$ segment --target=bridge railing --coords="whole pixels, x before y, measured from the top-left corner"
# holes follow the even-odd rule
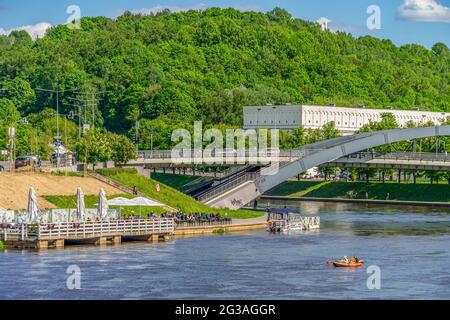
[[[225,183],[220,185],[209,191],[197,197],[197,200],[202,202],[203,201],[209,200],[213,198],[218,195],[225,193],[225,192],[230,190],[237,186],[249,181],[253,181],[257,179],[260,175],[260,172],[253,172],[251,173],[247,173],[243,175],[239,176],[234,179],[230,180]]]
[[[442,162],[450,162],[450,155],[443,153],[433,153],[411,152],[395,152],[391,153],[369,152],[359,152],[346,156],[347,159],[356,158],[368,160],[378,159],[387,160],[404,160],[408,161],[412,160],[419,161]]]
[[[245,159],[250,160],[257,157],[260,162],[270,162],[279,158],[289,158],[293,160],[297,158],[306,156],[312,152],[315,152],[326,149],[322,147],[323,148],[309,148],[285,149],[277,151],[273,150],[259,150],[255,152],[254,151],[246,150],[244,152],[236,151],[219,151],[213,150],[205,159],[215,158],[220,159],[225,163],[228,157],[232,159]],[[137,160],[168,160],[173,158],[172,150],[157,150],[155,151],[137,151]],[[178,155],[176,158],[186,158],[203,157],[203,150],[196,150],[192,149]]]

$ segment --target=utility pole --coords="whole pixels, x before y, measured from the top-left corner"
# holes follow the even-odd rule
[[[9,170],[12,172],[15,167],[14,160],[15,162],[15,153],[16,149],[15,140],[15,129],[14,127],[10,127],[8,130],[9,143],[8,144],[8,154]]]
[[[151,126],[150,131],[151,148],[151,158],[153,158],[153,126]]]
[[[87,98],[73,98],[69,97],[70,100],[80,102],[84,104],[84,128],[86,127],[87,123],[88,109],[88,105],[91,109],[91,113],[92,121],[90,127],[95,128],[95,108],[98,104],[100,100],[101,101],[105,99],[103,98],[96,98],[97,93],[98,94],[103,94],[109,91],[102,91],[100,92],[77,92],[78,94],[87,96],[85,97]]]
[[[136,120],[135,127],[135,136],[136,150],[136,154],[139,150],[139,136],[140,124],[139,120]]]

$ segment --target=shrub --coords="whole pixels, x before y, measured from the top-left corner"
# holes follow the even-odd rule
[[[99,169],[95,170],[95,172],[101,175],[109,177],[124,173],[127,174],[137,174],[137,170],[134,168],[109,168],[107,169]]]

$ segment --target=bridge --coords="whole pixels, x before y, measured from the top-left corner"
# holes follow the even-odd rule
[[[397,142],[431,137],[450,136],[450,126],[432,126],[434,127],[406,128],[380,131],[365,133],[342,137],[332,139],[308,145],[303,148],[297,150],[295,154],[286,162],[279,162],[279,167],[270,170],[264,168],[256,172],[246,172],[221,184],[216,186],[202,195],[199,200],[212,207],[221,208],[238,209],[249,203],[271,189],[284,182],[290,178],[310,169],[321,165],[361,151],[380,146]]]
[[[233,150],[231,151],[221,151],[213,150],[209,156],[203,157],[202,152],[199,156],[196,150],[193,149],[175,156],[174,155],[171,150],[139,151],[138,150],[136,160],[132,160],[127,163],[127,166],[150,166],[154,168],[163,167],[190,167],[193,165],[195,157],[201,158],[202,164],[207,164],[225,166],[235,166],[238,164],[244,165],[245,164],[266,165],[274,161],[290,161],[294,158],[299,156],[302,151],[297,149],[280,150],[276,152],[269,150],[265,152],[260,151],[256,153],[249,152],[248,150],[241,152]]]
[[[364,152],[358,152],[320,165],[320,167],[358,168],[390,169],[407,170],[418,170],[441,171],[450,171],[450,155],[443,153],[399,152],[390,153]]]

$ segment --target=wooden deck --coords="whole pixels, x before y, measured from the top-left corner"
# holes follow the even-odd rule
[[[0,234],[0,238],[8,246],[19,248],[34,248],[63,247],[67,242],[99,244],[116,244],[121,243],[123,239],[129,239],[147,241],[151,241],[168,240],[173,235],[175,228],[175,224],[173,219],[134,219],[132,220],[121,219],[109,221],[97,221],[77,223],[44,224],[36,225],[17,225],[11,228],[11,225],[3,225]]]

